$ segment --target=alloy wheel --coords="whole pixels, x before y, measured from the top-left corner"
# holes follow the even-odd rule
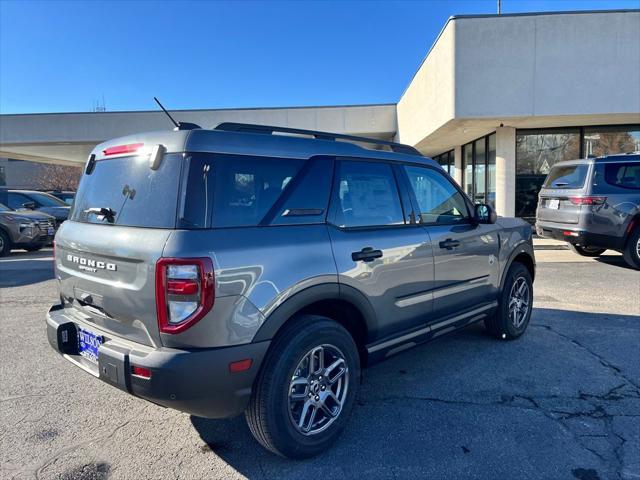
[[[513,326],[518,329],[523,325],[527,316],[531,302],[529,285],[524,277],[517,277],[511,288],[508,307],[509,315],[509,319]]]
[[[347,395],[349,376],[348,366],[343,353],[335,346],[328,344],[323,344],[312,349],[305,354],[297,365],[290,383],[288,396],[289,404],[289,417],[296,430],[304,435],[313,435],[324,431],[339,417]]]

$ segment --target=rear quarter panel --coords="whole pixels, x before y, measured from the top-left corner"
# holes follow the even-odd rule
[[[312,286],[329,283],[337,283],[337,274],[326,225],[301,225],[291,226],[249,227],[203,230],[178,230],[173,232],[166,245],[163,257],[211,257],[214,263],[216,298],[212,311],[191,328],[177,335],[161,335],[164,346],[210,347],[249,343],[268,316],[279,306],[295,294]]]

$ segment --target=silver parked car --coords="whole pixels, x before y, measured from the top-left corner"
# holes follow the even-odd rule
[[[598,257],[608,248],[622,252],[627,263],[634,268],[640,269],[640,153],[615,155],[579,160],[560,162],[553,166],[540,192],[536,218],[536,228],[539,236],[565,240],[574,252],[583,256]]]
[[[51,216],[41,212],[25,211],[18,212],[0,203],[0,256],[8,255],[12,249],[24,249],[28,251],[35,251],[52,242],[55,232],[55,219]]]
[[[160,405],[203,417],[220,418],[245,413],[248,424],[257,441],[272,452],[289,457],[308,457],[330,447],[345,426],[355,402],[363,366],[481,320],[493,336],[514,340],[525,332],[531,315],[535,266],[531,227],[521,219],[497,218],[490,206],[473,204],[438,164],[407,145],[328,133],[240,124],[220,124],[215,130],[193,129],[132,135],[97,145],[87,163],[69,220],[63,223],[56,237],[55,266],[61,301],[47,313],[48,342],[76,366],[117,388]],[[378,149],[364,149],[360,144],[372,144]]]

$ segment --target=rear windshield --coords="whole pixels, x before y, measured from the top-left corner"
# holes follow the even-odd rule
[[[169,154],[164,157],[157,171],[151,170],[146,160],[135,157],[124,157],[97,161],[93,172],[83,175],[76,197],[71,219],[79,222],[141,227],[194,229],[217,227],[257,226],[265,218],[290,183],[300,171],[306,160],[197,153],[199,154]]]
[[[93,170],[90,174],[85,173],[82,177],[76,197],[76,202],[70,217],[72,220],[88,223],[110,224],[126,226],[165,228],[174,228],[176,223],[176,210],[182,161],[182,154],[167,154],[163,159],[158,169],[152,171],[146,158],[140,157],[122,157],[97,161]],[[112,215],[101,215],[97,212],[101,209],[110,209]]]
[[[544,185],[545,188],[573,189],[580,188],[584,186],[589,166],[586,164],[579,164],[581,165],[554,166],[548,175]]]

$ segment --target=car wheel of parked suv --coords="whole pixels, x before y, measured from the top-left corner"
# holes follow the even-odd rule
[[[588,246],[572,245],[574,244],[568,243],[570,250],[579,255],[587,257],[598,257],[607,250],[599,247]]]
[[[1,230],[0,231],[0,257],[7,255],[8,255],[11,249],[11,242],[9,238],[5,232]]]
[[[623,257],[627,264],[636,269],[640,269],[640,227],[636,227],[627,240],[625,248],[623,252]]]
[[[485,325],[488,331],[498,338],[509,340],[519,338],[525,331],[531,318],[533,298],[533,284],[530,272],[525,265],[519,262],[513,262],[507,274],[502,292],[499,299],[499,305],[495,314],[485,320]]]
[[[305,458],[315,455],[329,447],[340,434],[349,417],[355,401],[360,380],[360,363],[358,350],[351,335],[339,324],[325,317],[307,315],[296,319],[279,334],[272,344],[255,384],[249,406],[245,414],[250,430],[259,443],[276,454],[291,458]]]

